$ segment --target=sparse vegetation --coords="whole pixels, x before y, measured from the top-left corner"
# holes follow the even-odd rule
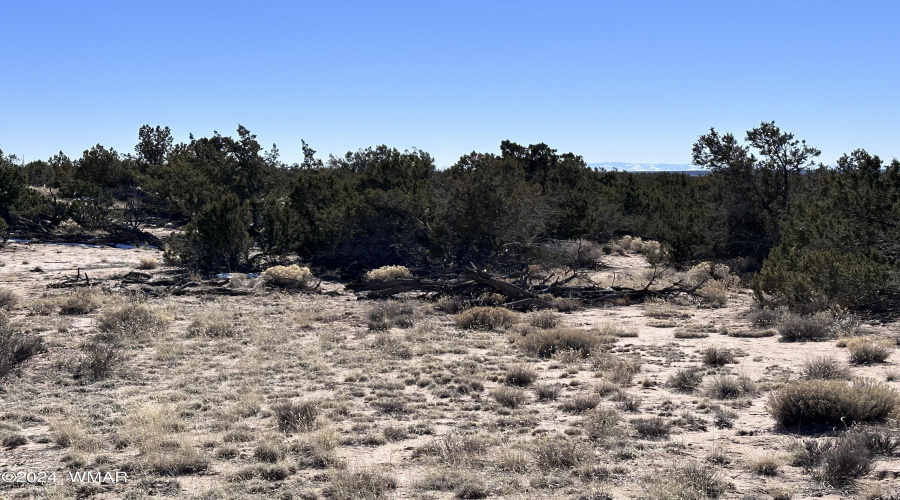
[[[34,335],[19,332],[9,324],[9,320],[4,312],[0,309],[0,378],[3,378],[19,365],[23,363],[30,358],[42,352],[46,349],[42,338]]]
[[[850,369],[836,359],[831,357],[822,356],[809,359],[805,361],[802,367],[802,376],[807,379],[840,380],[849,380],[851,377]]]
[[[518,322],[518,316],[513,312],[507,309],[500,307],[489,307],[481,306],[468,309],[459,314],[456,320],[457,325],[464,329],[496,330],[508,327]]]
[[[542,330],[531,332],[520,338],[518,343],[521,349],[531,355],[543,358],[548,358],[558,351],[571,350],[579,352],[583,356],[587,356],[600,345],[599,337],[588,331],[566,327],[559,327],[549,330]]]
[[[821,341],[827,340],[833,337],[833,334],[829,327],[831,321],[827,314],[821,312],[820,314],[808,316],[791,314],[785,316],[777,327],[777,330],[783,341],[788,342]]]
[[[857,379],[849,383],[836,380],[801,380],[778,389],[769,395],[767,406],[768,411],[779,424],[785,427],[806,426],[819,424],[832,425],[850,425],[854,423],[877,422],[886,418],[900,405],[900,395],[893,389],[870,379]]]
[[[885,362],[897,345],[886,340],[866,337],[849,339],[845,345],[849,353],[849,359],[852,364],[860,365],[875,364]]]

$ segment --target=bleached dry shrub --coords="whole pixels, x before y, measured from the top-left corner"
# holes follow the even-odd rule
[[[217,310],[215,311],[206,311],[199,314],[194,317],[187,330],[187,336],[192,338],[197,337],[224,338],[234,337],[240,334],[240,330],[236,323],[235,318],[223,310]]]
[[[66,296],[60,300],[60,312],[63,314],[69,314],[73,315],[90,313],[100,307],[101,302],[99,293],[89,289],[80,289]]]
[[[861,378],[849,383],[837,380],[800,380],[784,386],[770,394],[767,403],[767,410],[778,423],[786,427],[802,425],[848,425],[861,422],[874,422],[884,420],[895,410],[900,402],[900,394],[895,390],[871,379]]]
[[[0,378],[4,377],[18,365],[35,355],[44,351],[45,347],[41,338],[27,333],[21,333],[17,331],[10,325],[5,312],[0,309]]]
[[[592,269],[596,269],[602,265],[601,259],[604,254],[602,247],[598,243],[588,240],[581,239],[577,240],[558,240],[549,242],[544,244],[541,250],[542,254],[542,260],[546,265],[557,266],[563,266],[576,269],[581,268]]]
[[[716,280],[712,280],[706,282],[702,287],[697,290],[697,294],[703,301],[703,305],[713,308],[720,308],[726,305],[728,297],[727,287],[724,282]]]
[[[529,354],[544,358],[549,358],[559,351],[572,350],[580,352],[582,356],[587,356],[600,345],[599,337],[594,333],[579,329],[564,327],[559,327],[549,330],[543,330],[531,332],[517,340],[521,349]]]
[[[518,317],[514,312],[504,308],[498,307],[476,307],[464,311],[457,317],[456,322],[458,326],[464,329],[471,329],[494,330],[511,326],[518,321]]]
[[[824,356],[807,359],[802,366],[802,377],[808,379],[835,380],[849,380],[851,377],[850,369],[834,358]]]
[[[658,241],[648,240],[644,240],[640,237],[633,237],[628,234],[617,241],[616,244],[624,250],[642,254],[660,253],[662,247]]]
[[[407,267],[399,265],[390,265],[371,270],[366,273],[364,278],[367,280],[383,280],[385,281],[401,279],[412,278],[412,274]]]
[[[156,334],[165,329],[167,322],[160,314],[139,301],[132,301],[123,306],[108,310],[104,310],[97,318],[97,326],[100,331],[120,336],[125,339],[145,338]]]
[[[736,376],[727,375],[714,377],[710,380],[705,389],[705,394],[709,397],[717,399],[733,399],[753,394],[756,392],[756,386],[747,376]]]
[[[530,325],[541,329],[551,329],[560,325],[563,319],[557,314],[550,311],[541,311],[531,315],[528,320]]]
[[[143,257],[139,259],[138,269],[145,270],[152,270],[157,268],[159,264],[158,260],[154,257],[150,256],[151,257]]]
[[[20,298],[18,294],[14,291],[7,288],[0,288],[0,309],[5,309],[7,310],[15,308],[20,303]]]
[[[896,346],[896,342],[891,342],[887,340],[870,337],[860,337],[851,339],[847,341],[846,346],[850,355],[850,362],[854,364],[871,364],[880,363],[885,362]]]
[[[267,285],[285,288],[304,288],[308,286],[313,274],[308,267],[302,267],[294,264],[289,266],[276,266],[266,269],[262,274],[262,278]]]

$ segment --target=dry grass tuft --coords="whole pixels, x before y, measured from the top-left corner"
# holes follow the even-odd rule
[[[781,337],[781,340],[787,342],[822,341],[827,340],[833,337],[833,333],[830,328],[831,320],[830,316],[826,314],[822,313],[810,316],[806,316],[790,314],[784,316],[781,323],[777,326],[777,330]]]
[[[97,327],[100,331],[119,336],[125,339],[138,339],[150,337],[163,331],[167,325],[167,321],[158,313],[145,305],[137,301],[132,301],[126,305],[102,312],[97,318]]]
[[[537,438],[531,442],[531,450],[538,467],[545,470],[558,469],[571,469],[596,462],[596,458],[592,447],[587,443],[581,440],[562,436],[545,436]]]
[[[272,406],[272,410],[279,430],[286,433],[297,431],[309,431],[315,428],[319,412],[319,403],[307,400],[296,403],[290,401],[278,403]]]
[[[713,377],[707,385],[704,392],[709,397],[717,399],[734,399],[754,394],[756,391],[756,386],[747,376],[733,376],[728,375]]]
[[[518,322],[518,316],[513,311],[500,307],[490,307],[482,306],[472,308],[464,311],[457,316],[456,322],[459,327],[469,330],[496,330],[509,327]]]
[[[392,476],[368,470],[353,470],[332,473],[324,490],[325,497],[334,500],[377,500],[388,497],[390,492],[397,488],[397,482]]]
[[[735,355],[733,351],[727,348],[715,346],[712,346],[705,349],[702,354],[702,362],[706,365],[716,367],[720,367],[730,363],[734,363],[735,359]]]
[[[515,409],[529,401],[529,397],[527,392],[519,388],[503,386],[496,388],[489,393],[500,405],[511,409]]]
[[[540,311],[530,316],[528,321],[531,326],[541,329],[551,329],[560,326],[562,322],[562,319],[560,315],[550,311]]]
[[[14,291],[7,288],[0,288],[0,309],[4,309],[9,310],[14,308],[18,306],[21,301],[19,295]]]
[[[233,316],[223,310],[215,310],[213,311],[205,311],[195,316],[188,327],[187,332],[187,337],[229,338],[238,336],[240,331]]]
[[[60,310],[61,314],[76,315],[83,314],[87,314],[94,311],[100,307],[101,303],[99,293],[89,289],[82,289],[71,293],[60,300]]]
[[[847,341],[846,346],[850,355],[849,359],[852,364],[863,365],[882,363],[886,361],[896,346],[897,343],[871,337],[860,337],[851,339]]]
[[[4,377],[8,374],[17,366],[23,363],[30,358],[46,350],[42,338],[33,334],[21,333],[14,329],[9,323],[6,314],[0,310],[0,378]]]
[[[382,280],[386,281],[412,278],[412,274],[407,267],[399,265],[392,265],[388,266],[385,266],[369,271],[365,274],[364,279],[369,280]]]
[[[537,372],[528,365],[518,364],[508,368],[504,377],[504,382],[508,385],[512,386],[525,387],[531,385],[537,378]]]
[[[779,424],[785,427],[822,424],[827,425],[850,425],[854,423],[881,421],[888,417],[900,404],[900,395],[896,390],[870,379],[857,379],[850,383],[836,380],[800,380],[785,386],[771,393],[767,402],[767,410]]]
[[[587,356],[600,345],[599,338],[593,332],[567,327],[559,327],[549,330],[534,331],[518,339],[519,347],[528,354],[544,358],[551,358],[557,351],[572,350],[577,351],[583,356]]]
[[[703,369],[699,367],[689,367],[678,369],[668,380],[666,385],[679,391],[689,393],[695,391],[701,384],[705,373]]]
[[[152,257],[144,257],[140,258],[137,268],[143,270],[151,270],[155,269],[159,266],[159,262],[156,258],[151,256]]]
[[[824,356],[807,359],[801,369],[802,378],[809,379],[834,380],[849,380],[851,377],[850,368],[833,358]]]

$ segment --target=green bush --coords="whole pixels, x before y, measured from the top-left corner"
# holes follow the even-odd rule
[[[767,409],[774,419],[784,427],[822,424],[827,425],[850,425],[854,423],[881,421],[888,417],[900,403],[900,395],[894,389],[869,379],[857,379],[849,383],[836,380],[800,380],[784,386],[770,394],[767,403]]]
[[[247,265],[251,241],[248,231],[250,216],[247,203],[242,204],[234,194],[226,194],[207,204],[197,216],[185,228],[183,234],[173,234],[168,239],[167,260],[193,269],[210,270],[237,270]]]

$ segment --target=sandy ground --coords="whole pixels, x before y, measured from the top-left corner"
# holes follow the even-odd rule
[[[720,498],[873,498],[900,488],[900,460],[879,458],[874,471],[843,491],[821,484],[800,468],[789,465],[791,446],[800,436],[778,429],[765,407],[769,392],[798,378],[804,361],[817,356],[848,357],[834,342],[784,343],[778,337],[740,338],[729,333],[761,330],[748,320],[754,303],[750,291],[732,284],[724,307],[705,308],[692,304],[637,304],[588,309],[558,315],[566,326],[593,332],[628,332],[613,344],[607,355],[640,360],[640,369],[629,382],[599,368],[596,359],[559,356],[545,360],[524,354],[516,343],[534,314],[518,314],[520,324],[498,331],[462,330],[432,303],[409,300],[402,304],[413,311],[413,326],[376,333],[367,326],[373,302],[360,300],[337,283],[323,282],[317,293],[286,293],[264,289],[252,280],[234,282],[254,293],[246,296],[161,296],[140,303],[163,321],[125,343],[120,362],[102,379],[72,376],[103,316],[130,303],[119,293],[102,291],[147,258],[162,260],[160,251],[13,243],[0,250],[0,288],[12,290],[22,299],[8,314],[15,329],[44,337],[47,347],[0,383],[0,431],[25,437],[27,443],[0,449],[0,471],[57,472],[56,484],[0,484],[0,498],[367,498],[381,491],[386,498],[673,498],[679,493],[660,493],[676,467],[693,462],[709,469],[725,486]],[[752,380],[757,390],[739,398],[720,400],[699,391],[684,394],[666,385],[677,369],[702,365],[701,354],[709,347],[729,348],[737,358],[723,367],[704,367],[704,385],[719,376],[743,376]],[[508,368],[524,364],[537,374],[536,384],[559,384],[556,400],[538,400],[533,388],[524,388],[528,400],[514,409],[498,404],[492,391],[503,387]],[[599,408],[615,409],[622,419],[607,439],[590,440],[583,429],[592,412],[576,413],[565,409],[577,396],[599,396]],[[96,311],[63,315],[57,305],[73,291],[47,287],[81,272],[95,281]],[[608,268],[592,277],[602,284],[640,279],[649,267],[639,255],[609,256]],[[276,407],[282,403],[312,402],[319,414],[311,429],[283,429],[277,424]],[[554,466],[541,459],[536,446],[554,440],[585,453],[577,464]],[[872,377],[900,390],[896,352],[884,364],[851,367],[854,376]],[[129,482],[89,484],[67,480],[70,471],[126,471]],[[661,416],[671,427],[667,436],[650,440],[633,431],[632,419]],[[197,326],[217,322],[230,326],[226,334],[215,336],[192,333]],[[776,476],[763,476],[751,466],[764,457],[778,464]],[[894,323],[867,325],[885,338],[898,333]],[[701,338],[675,338],[686,329],[708,335]],[[174,463],[171,473],[159,462]],[[726,425],[715,425],[722,414]]]

